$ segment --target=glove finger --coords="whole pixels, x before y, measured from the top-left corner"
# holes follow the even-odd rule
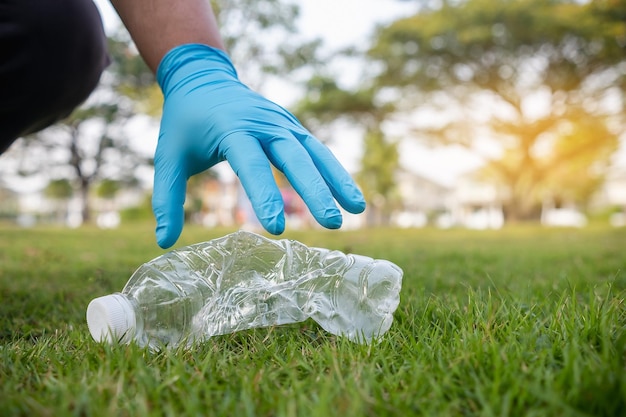
[[[342,216],[336,204],[330,189],[307,152],[295,138],[290,135],[276,138],[265,142],[264,147],[266,153],[272,162],[287,178],[293,187],[305,202],[314,218],[324,227],[332,229],[340,228],[342,222]]]
[[[224,139],[220,145],[220,151],[239,178],[243,187],[262,226],[269,232],[275,235],[281,234],[285,228],[284,205],[281,194],[277,186],[267,157],[257,139],[247,134],[240,132],[235,132]]]
[[[155,154],[154,168],[155,167],[153,196],[152,199],[152,208],[157,222],[156,231],[157,242],[160,247],[165,249],[170,247],[176,242],[182,231],[184,220],[184,212],[183,205],[185,201],[187,176],[182,168],[183,164],[171,156],[171,153],[165,152],[158,148]]]
[[[366,206],[366,202],[362,193],[350,175],[332,153],[328,147],[312,136],[308,135],[300,139],[300,143],[308,152],[312,161],[330,189],[334,197],[341,206],[349,212],[355,214],[363,212]]]

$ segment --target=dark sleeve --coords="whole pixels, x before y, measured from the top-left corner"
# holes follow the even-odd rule
[[[92,0],[0,0],[0,153],[6,150],[13,141],[21,136],[41,130],[67,116],[86,99],[97,85],[103,71],[109,63],[104,32],[100,15]]]

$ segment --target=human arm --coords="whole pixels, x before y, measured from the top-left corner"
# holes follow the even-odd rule
[[[142,57],[151,70],[156,73],[159,64],[165,54],[176,46],[195,43],[208,45],[223,50],[224,46],[219,31],[214,13],[208,0],[110,0],[132,37]]]
[[[327,148],[309,133],[288,111],[251,90],[239,81],[236,71],[225,51],[209,1],[203,0],[112,0],[146,62],[155,72],[165,98],[158,145],[155,155],[155,174],[153,209],[157,222],[157,241],[164,249],[174,244],[182,231],[184,216],[183,210],[187,178],[211,167],[220,161],[227,160],[239,178],[263,227],[273,234],[283,233],[285,225],[283,200],[272,174],[270,163],[283,172],[320,224],[328,228],[340,228],[343,219],[335,201],[351,213],[360,213],[366,208],[363,196],[350,176]]]

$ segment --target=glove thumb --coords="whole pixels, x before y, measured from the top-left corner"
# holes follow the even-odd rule
[[[182,168],[183,164],[178,163],[165,153],[159,153],[158,148],[155,157],[155,165],[154,186],[152,200],[152,206],[156,221],[156,237],[158,245],[164,249],[171,247],[178,239],[182,231],[184,220],[184,211],[183,206],[185,201],[187,176]]]

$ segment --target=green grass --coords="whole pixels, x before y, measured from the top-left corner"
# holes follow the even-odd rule
[[[83,318],[87,304],[94,297],[120,290],[135,268],[163,252],[155,246],[150,225],[116,231],[48,229],[26,230],[0,226],[0,416],[157,416],[424,416],[626,416],[626,230],[544,230],[536,228],[507,229],[501,232],[376,230],[347,232],[316,231],[288,233],[284,236],[307,243],[391,260],[404,269],[402,297],[393,326],[380,343],[370,346],[357,345],[325,333],[312,322],[243,332],[214,338],[187,351],[181,349],[154,353],[132,346],[109,346],[92,341]],[[210,239],[230,231],[187,228],[179,245]]]

